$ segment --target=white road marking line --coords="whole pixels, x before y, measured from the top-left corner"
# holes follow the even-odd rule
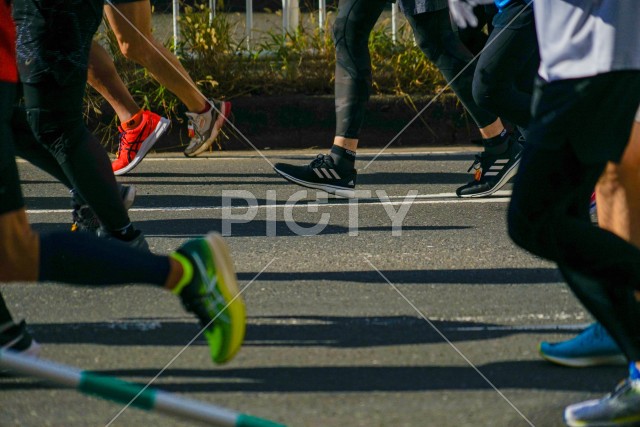
[[[435,204],[460,203],[509,203],[511,191],[499,191],[494,194],[500,197],[478,198],[460,198],[456,197],[455,193],[445,193],[418,195],[415,200],[411,202],[412,205]],[[128,212],[173,212],[212,211],[221,210],[223,206],[174,206],[170,207],[131,208]],[[348,199],[339,199],[345,201],[340,203],[319,203],[315,202],[305,203],[298,203],[294,205],[286,205],[285,203],[269,205],[258,205],[257,208],[274,208],[281,209],[286,207],[291,208],[347,207],[350,205]],[[397,206],[405,203],[405,196],[389,196],[392,201],[386,202],[374,199],[362,199],[358,201],[357,205],[388,205]],[[26,214],[47,214],[68,213],[71,209],[28,209]],[[230,209],[247,209],[247,206],[231,206]]]
[[[179,162],[212,161],[250,160],[262,157],[260,155],[247,153],[248,154],[222,154],[219,156],[202,156],[189,158],[184,156],[168,157],[157,156],[153,154],[145,156],[144,162],[171,162],[175,161]],[[412,157],[430,155],[438,156],[449,155],[467,155],[471,156],[482,151],[481,147],[462,147],[458,150],[454,149],[436,149],[432,151],[424,151],[389,153],[385,153],[379,156],[383,158],[404,157]],[[289,152],[285,151],[272,152],[265,150],[271,154],[269,158],[285,158],[305,156],[314,156],[315,151],[311,150],[307,151],[293,151]],[[369,152],[362,150],[358,152],[358,159],[365,160],[375,155],[375,152]],[[22,164],[29,164],[29,162],[21,158],[16,158],[16,162]],[[130,176],[135,177],[135,173]]]

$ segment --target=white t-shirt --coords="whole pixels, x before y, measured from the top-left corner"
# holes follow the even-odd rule
[[[541,59],[539,73],[542,78],[548,81],[587,77],[618,70],[640,69],[640,0],[537,0],[533,2]]]

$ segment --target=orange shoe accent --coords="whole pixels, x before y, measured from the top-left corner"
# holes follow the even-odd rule
[[[141,109],[128,120],[122,123],[122,127],[125,131],[129,131],[134,129],[139,126],[142,121],[144,118],[144,111],[145,110]]]

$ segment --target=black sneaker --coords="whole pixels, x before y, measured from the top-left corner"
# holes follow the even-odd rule
[[[335,167],[333,158],[329,155],[319,154],[309,165],[303,166],[298,166],[282,163],[278,163],[274,166],[274,170],[285,179],[291,182],[305,187],[322,190],[335,195],[350,198],[355,197],[355,189],[357,174],[356,169],[348,170],[341,170]]]
[[[96,236],[101,238],[115,240],[113,241],[118,241],[134,249],[137,249],[146,252],[151,252],[149,245],[144,234],[139,230],[134,230],[134,237],[130,240],[123,240],[117,237],[102,227],[100,227],[96,232]]]
[[[73,188],[70,192],[72,196],[71,204],[72,212],[72,220],[71,231],[87,231],[96,234],[100,227],[100,223],[97,217],[91,208],[86,204],[81,203],[78,199],[76,192]],[[132,206],[136,195],[136,190],[134,186],[130,185],[124,185],[118,184],[119,189],[124,205],[127,210]]]
[[[476,176],[474,180],[456,190],[457,196],[462,198],[481,197],[486,197],[492,195],[505,185],[517,172],[523,149],[520,143],[513,138],[510,138],[508,149],[505,153],[498,155],[493,155],[483,152],[479,155],[476,155],[476,159],[468,171],[475,169]]]
[[[23,321],[18,324],[14,324],[0,331],[0,349],[6,350],[7,349],[18,352],[25,355],[38,356],[40,352],[40,346],[32,337],[26,329],[26,323]]]

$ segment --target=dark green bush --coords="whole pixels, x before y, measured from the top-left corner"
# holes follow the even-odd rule
[[[208,10],[203,4],[193,7],[186,5],[180,19],[181,43],[178,50],[181,61],[204,95],[208,97],[228,99],[243,96],[257,96],[290,94],[325,95],[333,93],[333,75],[335,63],[335,52],[329,23],[321,32],[316,23],[311,31],[300,26],[295,32],[284,35],[278,30],[269,31],[251,52],[247,52],[245,41],[232,39],[233,30],[239,23],[233,21],[235,15],[219,13],[210,24]],[[404,96],[412,106],[409,94],[427,95],[436,93],[445,83],[438,71],[423,55],[415,45],[410,28],[401,26],[395,44],[387,30],[389,23],[382,21],[373,31],[369,42],[373,68],[373,94],[388,94]],[[108,29],[100,37],[114,58],[119,74],[138,103],[173,120],[180,120],[181,103],[176,97],[161,86],[142,68],[127,60],[121,55],[112,32]],[[112,152],[115,139],[115,118],[105,112],[110,111],[98,94],[90,89],[87,93],[87,113],[98,135]],[[173,40],[166,40],[166,45],[171,46]]]

